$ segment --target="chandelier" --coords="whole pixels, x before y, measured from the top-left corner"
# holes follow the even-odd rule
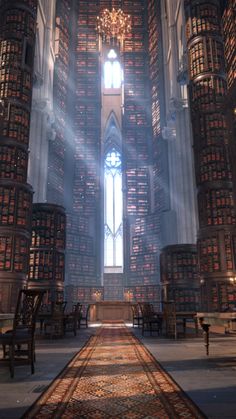
[[[112,8],[112,12],[105,8],[102,12],[100,16],[97,16],[97,31],[101,36],[103,40],[109,43],[115,44],[117,42],[122,42],[124,38],[131,30],[131,19],[130,15],[125,14],[121,9],[116,10],[115,8]]]

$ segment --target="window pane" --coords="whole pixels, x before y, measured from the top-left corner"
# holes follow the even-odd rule
[[[104,82],[105,88],[111,88],[112,86],[112,63],[108,61],[106,61],[104,67]]]
[[[105,207],[106,215],[106,219],[105,221],[113,233],[114,228],[113,223],[113,177],[111,173],[107,173],[105,177],[105,181],[106,199],[106,203]]]
[[[104,195],[105,203],[104,201],[105,208],[104,231],[105,240],[104,245],[104,262],[105,266],[123,266],[123,239],[122,216],[123,211],[122,198],[122,184],[121,161],[121,155],[114,147],[105,155],[104,168]]]
[[[114,49],[111,49],[108,54],[107,56],[109,59],[113,59],[117,58],[117,55]]]
[[[119,62],[118,61],[114,61],[116,62],[113,62],[113,72],[112,70],[113,76],[113,87],[116,88],[120,88],[121,84],[121,67]]]
[[[119,228],[119,227],[122,222],[122,178],[120,173],[117,173],[115,177],[115,187],[114,185],[115,191],[115,198],[114,196],[115,202],[115,233]]]
[[[122,266],[123,264],[123,240],[121,235],[119,235],[116,240],[116,266]]]
[[[105,252],[105,266],[114,266],[113,249],[114,244],[112,236],[110,236],[104,241],[106,241]]]

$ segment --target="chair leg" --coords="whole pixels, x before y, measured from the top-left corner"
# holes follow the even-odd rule
[[[6,345],[2,345],[3,349],[3,357],[5,360],[6,356]]]
[[[14,345],[9,345],[9,362],[10,372],[11,378],[14,378],[14,358],[15,354]]]
[[[34,349],[34,345],[31,341],[31,343],[29,343],[29,347],[28,348],[30,360],[31,366],[31,374],[34,374],[35,369],[34,368],[34,356],[35,358]]]

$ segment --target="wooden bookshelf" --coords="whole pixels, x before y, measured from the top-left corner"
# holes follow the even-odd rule
[[[190,244],[181,244],[179,245],[170,245],[163,248],[161,253],[160,260],[161,273],[162,295],[163,302],[164,301],[174,300],[177,311],[198,311],[200,308],[200,280],[199,276],[196,245]]]
[[[227,79],[228,89],[230,90],[235,83],[236,75],[236,33],[235,20],[236,0],[228,0],[223,14],[222,20],[223,24],[224,42],[224,49],[226,64]]]
[[[65,211],[63,207],[54,204],[40,203],[33,204],[32,229],[32,234],[30,252],[28,288],[38,288],[47,290],[47,294],[46,299],[55,300],[60,293],[63,293],[65,274],[65,253],[66,231],[66,220]]]
[[[30,121],[30,114],[32,94],[34,52],[36,23],[37,0],[22,0],[13,2],[1,2],[0,9],[0,25],[1,29],[0,50],[0,60],[1,64],[0,75],[0,99],[1,103],[0,146],[0,280],[0,303],[1,311],[6,312],[14,311],[19,289],[25,286],[28,270],[32,204],[32,198],[33,192],[31,186],[27,184],[28,154]]]
[[[65,165],[66,141],[68,137],[67,131],[66,133],[68,85],[69,63],[69,47],[70,37],[69,33],[70,21],[70,0],[62,0],[56,3],[55,36],[55,62],[53,84],[53,100],[55,119],[54,128],[55,126],[55,139],[49,142],[48,178],[47,197],[48,202],[52,202],[59,205],[63,205],[64,201],[65,185]]]
[[[196,176],[198,191],[199,228],[198,237],[198,252],[201,280],[201,300],[203,310],[223,310],[227,292],[223,294],[218,292],[225,283],[225,289],[228,289],[229,278],[235,276],[236,272],[234,262],[234,239],[236,231],[235,222],[236,211],[232,180],[232,169],[230,160],[229,135],[227,128],[225,112],[225,103],[227,91],[227,86],[224,71],[225,64],[224,59],[224,53],[219,2],[215,1],[200,1],[185,1],[187,45],[188,49],[190,83],[189,87],[193,130]]]

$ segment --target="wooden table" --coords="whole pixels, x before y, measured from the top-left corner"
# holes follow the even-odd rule
[[[15,313],[0,313],[0,332],[4,332],[6,330],[11,328],[13,324],[14,314]]]
[[[181,325],[183,328],[183,333],[185,336],[186,332],[186,325],[188,320],[194,321],[196,335],[198,335],[198,322],[196,316],[196,312],[192,311],[175,311],[174,305],[169,304],[165,304],[163,307],[163,319],[166,326],[166,336],[168,337],[172,337],[177,338],[177,325]]]
[[[218,326],[222,326],[225,328],[225,332],[229,332],[229,330],[236,330],[236,312],[199,312],[196,314],[196,318],[198,319],[204,333],[204,338],[206,350],[206,354],[209,355],[209,335],[210,327],[215,325]]]
[[[123,321],[121,320],[128,321],[132,321],[132,311],[130,302],[112,301],[101,301],[103,302],[98,302],[90,305],[90,320],[93,321]]]
[[[182,320],[183,324],[184,335],[186,332],[186,324],[187,320],[195,321],[194,322],[196,335],[198,335],[198,320],[196,316],[196,312],[188,311],[182,312],[176,312],[176,319],[178,320]]]

